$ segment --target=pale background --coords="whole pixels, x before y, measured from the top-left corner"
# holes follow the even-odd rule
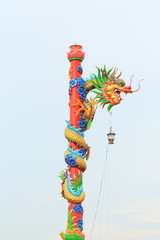
[[[123,71],[123,79],[129,83],[131,75],[135,74],[133,88],[137,89],[137,80],[144,78],[139,92],[126,96],[124,101],[120,105],[113,108],[112,128],[116,133],[115,145],[111,148],[109,172],[109,194],[106,198],[110,201],[108,212],[108,233],[107,240],[160,240],[160,155],[159,151],[160,117],[159,97],[160,87],[159,67],[160,55],[160,16],[159,12],[160,4],[158,0],[136,0],[132,1],[122,0],[98,0],[65,1],[45,0],[1,0],[0,7],[0,148],[0,240],[47,240],[60,239],[59,232],[65,230],[66,225],[67,203],[60,195],[60,180],[57,176],[60,171],[66,167],[63,158],[63,153],[67,146],[67,142],[63,136],[65,122],[68,118],[68,73],[69,63],[66,57],[66,53],[71,44],[81,44],[87,55],[83,63],[84,72],[83,77],[89,77],[91,72],[96,73],[95,65],[102,67],[104,63],[109,67],[116,66]],[[83,205],[85,209],[84,220],[84,232],[88,240],[90,232],[98,196],[107,143],[106,135],[109,130],[109,115],[106,109],[103,110],[99,108],[92,127],[86,134],[86,141],[92,148],[92,153],[88,163],[88,168],[84,175],[84,188],[87,196]],[[97,239],[96,235],[98,220],[94,230],[93,239]],[[106,229],[106,222],[102,223]],[[101,239],[106,239],[102,234]]]

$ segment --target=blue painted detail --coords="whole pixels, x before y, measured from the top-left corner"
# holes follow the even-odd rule
[[[85,158],[87,153],[88,153],[88,147],[89,149],[88,145],[86,148],[81,148],[77,150],[75,150],[71,148],[68,146],[68,151],[69,151],[80,157],[84,159]]]
[[[79,96],[84,100],[86,99],[86,93],[84,91],[84,93]]]
[[[78,219],[77,221],[77,225],[80,230],[82,231],[83,229],[83,220],[82,219]]]
[[[79,150],[75,150],[71,148],[68,146],[68,151],[69,151],[75,154],[84,159],[86,157],[84,156],[80,153],[79,154]]]
[[[82,186],[76,191],[74,190],[71,183],[72,179],[70,176],[70,172],[68,171],[67,181],[68,189],[71,194],[75,196],[80,196],[81,195],[83,190],[83,186]]]
[[[72,158],[76,159],[76,156],[72,153],[70,153],[66,155],[68,158]]]
[[[88,147],[84,148],[82,148],[77,151],[81,154],[83,154],[81,155],[85,157],[87,153],[88,149]]]
[[[78,92],[80,95],[83,94],[85,94],[84,87],[79,87]]]
[[[78,219],[77,222],[77,223],[82,225],[83,224],[83,220],[82,219]]]
[[[91,75],[90,76],[89,78],[86,78],[86,82],[90,80],[96,79],[95,78],[95,77]]]
[[[87,124],[83,121],[79,121],[78,124],[80,127],[80,128],[84,128],[86,125]]]
[[[81,148],[77,150],[75,150],[71,148],[68,146],[68,151],[69,151],[80,157],[84,159],[85,158],[87,153],[88,153],[88,146],[85,148]]]
[[[87,125],[87,121],[81,116],[83,115],[81,112],[80,117],[80,121],[78,123],[79,127],[84,131],[85,131]]]
[[[73,167],[76,165],[76,156],[72,153],[68,153],[70,154],[66,154],[65,161],[68,165],[68,166]]]
[[[79,88],[80,87],[84,87],[84,84],[85,82],[83,78],[78,78],[77,80]]]
[[[82,75],[83,70],[84,69],[80,66],[78,66],[78,73],[79,71]]]
[[[83,117],[82,115],[84,114],[82,113],[81,112],[80,117],[81,121],[86,122],[86,121]]]
[[[83,78],[77,78],[78,86],[78,90],[77,91],[80,95],[80,96],[82,99],[83,100],[87,99],[86,98],[86,94],[84,89],[84,85],[85,81]]]
[[[83,137],[84,137],[84,133],[80,131],[82,129],[76,129],[75,127],[71,126],[70,127],[70,122],[68,121],[66,121],[67,125],[67,129],[68,128],[72,130],[77,133]]]
[[[74,210],[72,211],[79,213],[83,213],[83,208],[81,204],[76,204],[78,205],[74,205],[72,209]]]
[[[75,87],[77,84],[77,78],[73,78],[75,79],[71,79],[69,84],[71,88],[72,87]]]

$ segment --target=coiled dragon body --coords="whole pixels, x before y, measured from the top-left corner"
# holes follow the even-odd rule
[[[70,98],[70,105],[74,113],[75,118],[78,117],[78,127],[71,126],[71,122],[67,121],[67,125],[65,131],[65,137],[68,141],[68,147],[64,154],[65,161],[68,165],[68,169],[60,174],[62,181],[62,190],[61,192],[63,197],[68,200],[69,204],[68,211],[68,223],[67,227],[66,234],[60,233],[61,237],[66,240],[80,240],[84,239],[84,235],[82,232],[83,228],[82,215],[83,213],[81,204],[85,197],[82,184],[82,174],[86,169],[86,161],[89,157],[90,153],[90,148],[85,141],[84,136],[84,132],[89,129],[94,118],[98,103],[103,107],[108,103],[108,111],[110,111],[113,106],[119,104],[122,100],[121,95],[120,97],[121,92],[128,93],[132,93],[131,84],[127,87],[125,83],[120,77],[122,73],[116,76],[118,70],[117,68],[111,69],[107,71],[105,65],[103,69],[97,67],[98,75],[92,74],[90,79],[86,80],[79,78],[75,78],[70,80],[70,86],[69,90]],[[87,99],[87,94],[92,91],[97,95],[93,98]],[[76,90],[78,98],[74,97],[72,93]],[[76,209],[80,209],[78,214]],[[79,66],[79,71],[82,70]]]

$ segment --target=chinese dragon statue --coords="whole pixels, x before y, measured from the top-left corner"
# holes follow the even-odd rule
[[[65,131],[65,137],[68,141],[68,147],[64,154],[64,158],[67,165],[67,170],[62,171],[59,176],[62,180],[61,194],[68,202],[68,216],[66,232],[61,232],[60,235],[63,240],[82,240],[86,237],[83,232],[83,210],[82,203],[85,197],[85,194],[83,190],[82,174],[86,169],[86,161],[89,157],[90,152],[90,148],[85,141],[84,136],[84,132],[89,129],[93,120],[98,104],[101,104],[102,108],[108,105],[108,111],[110,111],[113,106],[118,104],[122,101],[121,92],[126,93],[124,94],[136,92],[131,88],[132,78],[129,86],[120,78],[122,73],[117,75],[118,69],[115,68],[107,70],[105,65],[103,69],[97,67],[97,75],[92,74],[89,79],[85,80],[81,77],[83,70],[81,66],[85,54],[82,50],[82,46],[78,45],[72,45],[68,54],[68,58],[70,62],[69,75],[70,80],[69,87],[69,93],[70,119],[67,123]],[[95,98],[86,99],[89,92],[93,92],[96,94]],[[140,84],[138,88],[136,91],[140,89]]]

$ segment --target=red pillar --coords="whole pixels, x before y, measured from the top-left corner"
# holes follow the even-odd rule
[[[67,55],[69,62],[70,60],[69,76],[70,80],[69,95],[69,104],[70,108],[69,125],[69,130],[73,128],[73,133],[78,134],[82,134],[83,136],[84,128],[80,126],[81,119],[82,121],[82,116],[80,116],[81,112],[75,113],[80,107],[80,105],[75,105],[78,101],[82,103],[85,97],[84,88],[84,81],[81,76],[82,72],[81,62],[83,61],[85,53],[82,50],[82,46],[78,45],[72,45]],[[66,240],[84,240],[84,234],[82,233],[83,229],[83,210],[82,203],[84,194],[83,190],[79,189],[77,190],[81,193],[74,192],[70,192],[69,185],[73,186],[75,182],[82,182],[82,174],[84,170],[77,164],[73,166],[68,164],[68,168],[66,173],[66,177],[65,181],[68,183],[64,187],[64,191],[67,191],[64,195],[68,202],[68,216],[67,227],[66,232],[63,238]],[[69,153],[71,152],[76,159],[80,157],[75,152],[80,150],[84,151],[86,146],[82,146],[76,143],[76,138],[73,142],[69,137],[65,137],[68,139],[70,151],[68,150]],[[65,154],[65,160],[70,158],[68,154]],[[80,187],[83,188],[83,186]]]

